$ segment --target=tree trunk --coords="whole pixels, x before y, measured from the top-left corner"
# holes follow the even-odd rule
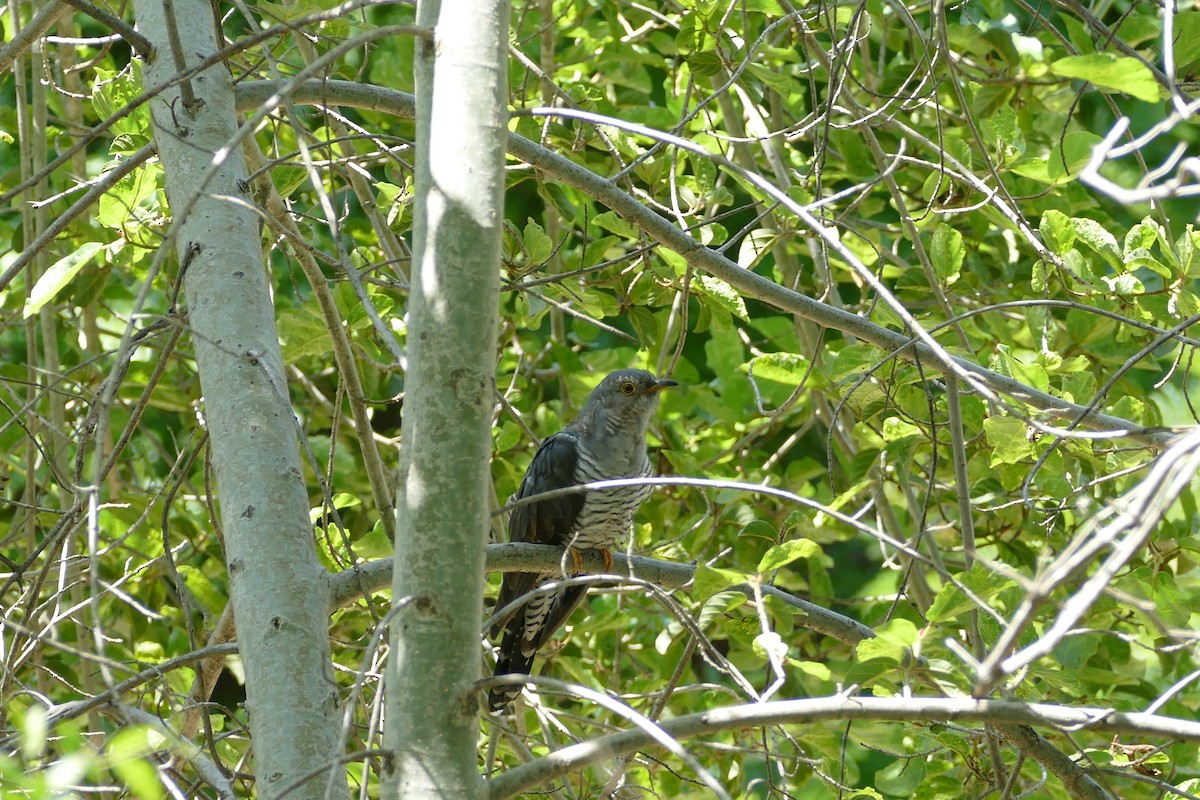
[[[408,319],[406,382],[394,582],[396,613],[392,621],[386,745],[394,754],[384,796],[401,798],[474,797],[482,790],[476,762],[477,700],[472,684],[480,677],[480,625],[488,513],[487,480],[490,462],[506,128],[507,5],[502,2],[443,4],[433,0],[418,5],[418,24],[434,31],[433,41],[421,40],[416,46],[417,146],[414,262]]]
[[[300,776],[336,758],[337,698],[328,643],[328,576],[316,560],[306,491],[256,219],[248,210],[222,197],[246,197],[246,174],[239,148],[230,144],[237,129],[230,76],[226,67],[217,65],[169,88],[149,104],[174,220],[171,230],[184,274],[183,289],[204,398],[204,413],[210,437],[240,653],[245,667],[248,714],[260,797],[272,797]],[[146,86],[160,86],[177,75],[182,62],[191,67],[217,50],[211,5],[200,0],[174,0],[174,37],[169,33],[167,5],[157,0],[134,0],[138,27],[154,44],[155,54],[145,65]],[[324,797],[328,774],[322,773],[288,794],[289,800]],[[226,158],[218,170],[210,169],[219,152]]]

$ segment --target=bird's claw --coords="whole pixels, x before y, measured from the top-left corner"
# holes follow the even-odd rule
[[[584,574],[583,561],[583,551],[572,546],[569,550],[574,575]],[[611,573],[613,569],[613,558],[610,550],[604,549],[592,551],[599,553],[602,559],[604,573]]]

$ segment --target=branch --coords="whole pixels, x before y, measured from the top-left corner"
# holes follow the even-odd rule
[[[110,12],[91,3],[86,0],[64,0],[68,5],[108,27],[112,31],[120,35],[137,55],[145,59],[152,58],[154,49],[150,41],[132,26]]]
[[[222,800],[236,800],[237,797],[227,777],[209,755],[173,729],[170,724],[155,715],[136,707],[120,704],[113,704],[119,719],[127,725],[141,725],[150,728],[162,738],[171,752],[190,763],[202,780],[213,788]],[[160,773],[160,777],[165,783],[167,776]]]
[[[1027,757],[1036,761],[1061,781],[1069,794],[1073,797],[1088,800],[1113,800],[1113,796],[1096,781],[1081,764],[1075,762],[1047,741],[1028,725],[999,725],[994,728],[1006,740],[1012,744]]]
[[[41,7],[27,25],[14,33],[13,39],[0,48],[0,72],[6,72],[16,59],[31,46],[33,42],[42,36],[64,15],[71,9],[65,3],[52,0]],[[10,24],[14,26],[19,24],[19,19],[10,18]]]
[[[237,643],[227,643],[190,652],[147,668],[93,696],[60,704],[50,704],[45,711],[48,724],[53,725],[63,720],[78,717],[106,704],[115,702],[125,693],[133,690],[153,680],[163,678],[168,671],[216,656],[223,656],[239,652]],[[0,739],[0,748],[9,748],[14,740],[15,734],[9,734]]]
[[[45,252],[45,248],[61,234],[80,216],[91,210],[96,201],[126,176],[141,166],[157,152],[155,143],[150,143],[122,159],[112,168],[89,182],[89,188],[83,195],[76,199],[66,211],[56,216],[40,233],[5,269],[0,278],[0,287],[5,286],[31,262]]]
[[[1200,428],[1196,428],[1163,452],[1154,462],[1148,473],[1128,491],[1085,521],[1061,555],[1040,569],[1034,581],[1027,583],[1027,593],[990,655],[978,670],[977,692],[987,692],[1006,676],[1013,674],[1051,653],[1110,586],[1116,575],[1138,554],[1181,493],[1192,484],[1200,468]],[[1057,590],[1071,582],[1076,574],[1090,566],[1094,571],[1070,598],[1064,601],[1050,624],[1025,646],[1013,652],[1035,613]],[[1106,550],[1110,551],[1100,561],[1100,554]]]
[[[760,586],[761,594],[775,597],[800,612],[800,624],[850,645],[875,636],[870,628],[854,620],[794,596],[773,586]],[[552,572],[560,570],[564,551],[559,547],[521,543],[487,545],[487,572]],[[351,568],[332,576],[331,581],[334,608],[346,605],[364,594],[380,590],[390,585],[393,559],[384,558]],[[637,556],[630,559],[622,553],[613,553],[613,571],[654,583],[665,589],[679,588],[691,582],[696,566]],[[581,551],[585,569],[599,572],[603,567],[600,555],[590,551]],[[729,588],[753,596],[753,589],[747,583]]]
[[[776,725],[794,725],[828,721],[872,720],[917,723],[968,722],[1049,727],[1057,729],[1085,728],[1098,733],[1165,737],[1177,742],[1200,743],[1200,722],[1142,713],[1123,713],[1101,708],[1073,708],[1048,704],[1028,704],[1012,701],[930,698],[835,697],[748,704],[692,714],[660,722],[658,727],[676,739],[696,738],[709,739],[717,733]],[[652,746],[653,740],[642,730],[627,730],[571,745],[487,780],[486,800],[502,800],[594,763]],[[1072,792],[1081,784],[1065,774]],[[1077,797],[1105,797],[1080,792]]]
[[[704,785],[719,799],[730,800],[730,796],[704,766],[681,745],[677,739],[665,731],[655,721],[648,718],[626,704],[607,695],[579,685],[540,676],[508,674],[497,676],[480,683],[480,688],[490,683],[498,684],[509,683],[532,683],[595,703],[631,723],[652,742],[662,747],[685,763],[695,774],[698,781]]]
[[[689,265],[721,279],[746,295],[815,323],[859,338],[889,352],[898,351],[909,361],[919,361],[943,372],[950,371],[926,344],[914,344],[908,336],[882,327],[850,312],[834,308],[745,269],[718,252],[703,245],[605,178],[521,136],[510,134],[508,142],[509,153],[563,183],[583,191],[646,232],[664,246],[683,256]],[[1019,381],[957,357],[952,364],[994,390],[1045,413],[1049,418],[1082,426],[1114,437],[1122,436],[1154,448],[1163,448],[1174,436],[1173,432],[1149,428],[1112,415],[1099,413],[1025,385]],[[291,102],[319,105],[340,105],[386,112],[404,118],[413,118],[413,97],[406,93],[342,81],[310,81],[290,93]],[[253,110],[271,99],[278,84],[267,81],[246,81],[237,87],[238,110]]]

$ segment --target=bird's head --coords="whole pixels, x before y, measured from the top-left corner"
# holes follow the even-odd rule
[[[659,394],[662,390],[679,385],[674,380],[658,379],[649,371],[637,369],[623,369],[609,373],[593,391],[579,415],[582,421],[604,427],[610,431],[626,426],[634,426],[643,433],[658,402]]]

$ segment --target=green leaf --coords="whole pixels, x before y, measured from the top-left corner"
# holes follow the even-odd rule
[[[770,542],[772,545],[778,541],[778,533],[774,526],[766,520],[759,519],[755,519],[744,525],[738,535],[739,539],[747,538],[754,539],[760,539],[766,542]]]
[[[722,592],[733,586],[748,582],[748,576],[744,573],[701,565],[696,570],[694,577],[694,593],[700,596],[707,597]]]
[[[774,546],[762,557],[757,568],[760,573],[776,570],[798,559],[815,557],[821,555],[822,551],[820,546],[814,541],[804,538],[790,540]]]
[[[1186,626],[1194,608],[1190,595],[1178,587],[1174,578],[1170,572],[1163,570],[1153,570],[1148,567],[1139,567],[1117,581],[1117,586],[1122,590],[1134,596],[1148,599],[1153,602],[1155,617],[1167,625],[1174,627]]]
[[[778,232],[769,228],[759,228],[753,230],[743,237],[738,249],[737,264],[746,269],[754,269],[764,257],[770,254],[771,249],[779,238]]]
[[[859,642],[856,647],[856,659],[865,662],[874,659],[882,659],[898,664],[904,661],[910,649],[918,640],[919,632],[916,626],[908,620],[899,617],[874,628],[877,637]]]
[[[1171,280],[1174,275],[1170,267],[1160,262],[1149,250],[1141,248],[1126,252],[1124,259],[1124,265],[1126,269],[1134,269],[1139,267],[1148,269],[1167,280]]]
[[[659,328],[658,319],[646,308],[638,306],[630,309],[626,317],[637,333],[639,343],[646,349],[652,349],[659,343]]]
[[[1122,255],[1116,237],[1100,223],[1094,220],[1085,218],[1072,218],[1071,223],[1078,241],[1082,242],[1104,258],[1107,263],[1115,268],[1119,268],[1122,264]]]
[[[698,289],[699,293],[713,300],[721,308],[742,319],[749,319],[744,299],[731,285],[721,279],[705,275],[699,275],[692,285]]]
[[[107,756],[114,771],[134,796],[143,800],[158,800],[166,794],[150,759],[156,751],[164,747],[163,737],[148,726],[136,725],[122,728],[106,741]]]
[[[1177,77],[1182,78],[1200,73],[1200,10],[1193,10],[1183,11],[1176,11],[1174,18],[1175,32],[1173,47],[1177,69]]]
[[[286,311],[279,315],[278,325],[285,358],[290,364],[307,356],[319,356],[329,352],[330,344],[329,334],[322,319],[316,315],[311,306],[300,309]]]
[[[1117,296],[1126,297],[1145,294],[1145,288],[1142,282],[1135,276],[1129,273],[1125,273],[1114,276],[1106,276],[1102,279],[1109,289],[1110,293]]]
[[[930,623],[948,622],[976,608],[975,604],[953,583],[946,583],[937,594],[927,613],[926,617]]]
[[[636,228],[615,212],[607,211],[592,218],[591,223],[620,237],[631,239],[637,238],[638,232]]]
[[[280,196],[285,199],[291,197],[294,192],[309,181],[308,171],[301,167],[281,163],[270,171],[270,178]],[[393,187],[397,191],[388,198],[382,188],[392,185],[380,182],[375,184],[381,195],[377,200],[377,205],[381,208],[387,210],[387,217],[389,224],[393,222],[399,209],[404,204],[396,202],[400,195],[400,187]]]
[[[807,568],[807,581],[810,588],[810,594],[813,600],[826,605],[835,597],[834,588],[830,571],[822,558],[811,558],[806,561]],[[837,569],[835,563],[832,568]]]
[[[154,196],[158,189],[158,179],[161,175],[161,167],[154,162],[136,170],[122,178],[101,197],[97,210],[96,219],[101,225],[124,232],[127,226],[138,223],[138,210],[144,202]]]
[[[864,800],[884,800],[884,796],[871,787],[854,788],[849,794],[843,795],[848,800],[860,800],[860,798]]]
[[[694,13],[682,14],[674,42],[675,46],[681,54],[688,55],[704,50],[707,46],[707,34],[702,23],[697,25],[699,15]]]
[[[87,242],[68,255],[58,260],[42,274],[30,292],[23,311],[23,318],[27,319],[37,313],[60,292],[91,259],[106,246],[102,243],[94,242]]]
[[[566,219],[574,219],[578,213],[578,209],[573,201],[570,193],[558,182],[538,182],[538,193]],[[386,61],[386,59],[378,59],[377,61]],[[385,83],[384,85],[395,85]]]
[[[697,618],[698,624],[702,630],[707,629],[713,620],[728,613],[734,609],[746,603],[748,599],[746,595],[739,591],[722,591],[711,596],[705,601]]]
[[[975,93],[973,105],[977,117],[981,119],[987,119],[993,116],[996,112],[1010,107],[1009,104],[1014,96],[1016,90],[1011,86],[1000,83],[982,87]]]
[[[935,229],[930,249],[930,257],[935,272],[948,287],[958,280],[965,253],[962,234],[957,230],[945,224],[941,224]]]
[[[707,51],[693,53],[687,57],[687,62],[693,73],[698,77],[712,77],[720,74],[723,66],[720,56],[716,52]]]
[[[1035,452],[1034,444],[1028,439],[1028,428],[1021,420],[1010,417],[992,416],[984,421],[984,430],[988,443],[992,448],[991,464],[1016,464],[1031,458]]]
[[[929,622],[948,622],[967,612],[978,608],[977,602],[988,603],[1002,591],[1016,585],[1013,581],[980,564],[976,564],[970,571],[957,573],[953,577],[955,581],[945,583],[939,591],[926,616]],[[975,599],[969,598],[964,588],[971,592]]]
[[[1100,634],[1073,634],[1064,638],[1053,650],[1055,657],[1067,670],[1076,670],[1081,669],[1096,651],[1100,643]]]
[[[129,105],[142,94],[142,67],[140,59],[131,59],[125,68],[118,71],[101,68],[95,70],[91,97],[92,105],[99,117],[108,118]],[[148,141],[150,121],[149,112],[150,104],[143,103],[131,113],[114,121],[109,129],[109,134],[115,137],[111,153],[132,153]]]
[[[225,594],[199,569],[190,565],[179,565],[178,570],[186,588],[205,608],[210,614],[221,614],[227,602]]]
[[[1049,210],[1042,215],[1039,230],[1045,244],[1053,253],[1061,256],[1073,247],[1075,236],[1075,230],[1069,217],[1057,210]]]
[[[382,557],[394,551],[395,545],[388,536],[381,522],[377,521],[371,530],[354,542],[354,553],[360,557],[367,559]],[[330,530],[331,538],[337,535],[337,530]]]
[[[1007,345],[999,345],[996,350],[994,363],[998,370],[1019,380],[1043,392],[1049,392],[1049,378],[1044,367],[1038,363],[1030,363],[1014,356]]]
[[[1044,184],[1052,185],[1055,183],[1049,176],[1047,156],[1029,156],[1018,160],[1009,165],[1009,169],[1016,174]]]
[[[858,379],[862,372],[877,365],[883,357],[882,351],[870,345],[861,344],[843,348],[838,352],[830,369],[830,377],[835,381],[841,381],[848,378]]]
[[[902,441],[913,438],[919,437],[922,433],[919,427],[898,417],[892,416],[885,420],[883,426],[883,437],[885,442],[892,443]]]
[[[769,380],[789,386],[798,386],[810,369],[810,363],[803,355],[792,353],[770,353],[765,355],[752,358],[745,368],[748,374],[752,373],[755,378]]]
[[[1195,256],[1200,249],[1200,232],[1194,230],[1190,223],[1185,230],[1175,242],[1175,248],[1182,270],[1190,277],[1200,276],[1200,259]]]
[[[1149,68],[1138,59],[1107,53],[1092,54],[1066,57],[1053,62],[1050,66],[1052,72],[1063,77],[1083,80],[1091,83],[1099,89],[1127,94],[1146,102],[1156,102],[1162,98],[1160,88]]]
[[[1090,160],[1094,147],[1102,141],[1101,136],[1085,131],[1073,131],[1065,136],[1060,147],[1056,147],[1047,158],[1047,174],[1050,180],[1057,182],[1075,179],[1080,171]]]
[[[553,250],[553,242],[545,233],[541,225],[529,218],[523,232],[523,243],[531,265],[541,264],[548,260]]]
[[[1002,159],[1007,161],[1017,157],[1024,153],[1026,146],[1023,134],[1020,128],[1017,114],[1011,105],[1004,105],[996,110],[988,119],[988,126],[996,140],[997,148],[1000,152]]]
[[[833,675],[832,670],[825,664],[819,662],[798,660],[793,658],[787,658],[788,665],[812,677],[822,681],[827,681],[832,679]]]
[[[747,71],[756,78],[781,95],[787,97],[796,87],[796,81],[790,74],[769,69],[758,64],[750,63]]]
[[[1155,244],[1164,241],[1163,231],[1156,221],[1150,218],[1146,218],[1131,227],[1125,236],[1122,249],[1127,258],[1132,251],[1152,248]]]

